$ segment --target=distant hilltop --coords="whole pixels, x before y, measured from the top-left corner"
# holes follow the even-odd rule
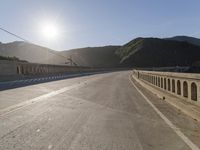
[[[0,56],[10,57],[14,57],[34,63],[60,64],[67,64],[68,60],[71,59],[79,66],[100,67],[158,67],[181,66],[191,66],[192,64],[196,64],[196,62],[200,62],[200,39],[184,36],[177,36],[163,39],[157,38],[144,38],[140,37],[133,40],[121,46],[88,47],[70,50],[57,51],[44,47],[37,45],[29,43],[18,41],[10,43],[0,43]]]
[[[200,39],[192,37],[186,36],[174,36],[176,37],[166,38],[168,40],[179,41],[183,41],[196,45],[200,46]]]

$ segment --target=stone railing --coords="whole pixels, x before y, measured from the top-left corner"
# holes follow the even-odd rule
[[[133,70],[133,75],[140,80],[143,81],[148,84],[165,92],[172,94],[176,96],[192,102],[200,104],[200,74],[184,73],[177,73],[167,72],[149,71],[137,70]]]
[[[72,66],[60,65],[51,65],[45,64],[29,63],[21,62],[3,61],[1,59],[0,64],[0,75],[4,76],[11,75],[34,75],[43,74],[60,73],[72,72],[85,71],[89,71],[93,68],[85,67]]]

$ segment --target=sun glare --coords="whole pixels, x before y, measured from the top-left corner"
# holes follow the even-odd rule
[[[40,28],[42,36],[47,39],[54,39],[58,38],[59,34],[59,29],[58,25],[54,23],[48,22],[49,23],[44,23],[40,25]]]

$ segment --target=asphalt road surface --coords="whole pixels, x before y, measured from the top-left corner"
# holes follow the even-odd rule
[[[159,150],[188,150],[193,149],[197,150],[200,145],[200,126],[198,122],[181,113],[171,106],[155,97],[146,91],[142,91],[161,113],[166,116],[188,139],[185,141],[175,132],[176,128],[172,129],[159,115],[133,85],[129,79],[130,71],[122,71],[120,72],[107,73],[88,76],[72,78],[26,86],[18,88],[6,90],[0,92],[0,150],[81,150]]]

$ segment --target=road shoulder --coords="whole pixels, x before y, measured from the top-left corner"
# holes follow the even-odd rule
[[[159,94],[158,96],[158,92],[156,93],[155,91],[153,92],[151,87],[149,86],[145,86],[145,88],[142,84],[142,82],[139,82],[135,79],[131,77],[131,81],[136,85],[139,90],[141,90],[144,95],[149,98],[152,103],[158,108],[160,112],[164,114],[173,124],[177,127],[195,144],[199,147],[200,147],[200,142],[199,144],[200,138],[200,122],[193,118],[189,115],[182,111],[177,107],[176,107],[167,101],[167,97],[164,101],[163,99]],[[169,96],[168,99],[170,98]],[[173,100],[172,98],[171,101]]]

